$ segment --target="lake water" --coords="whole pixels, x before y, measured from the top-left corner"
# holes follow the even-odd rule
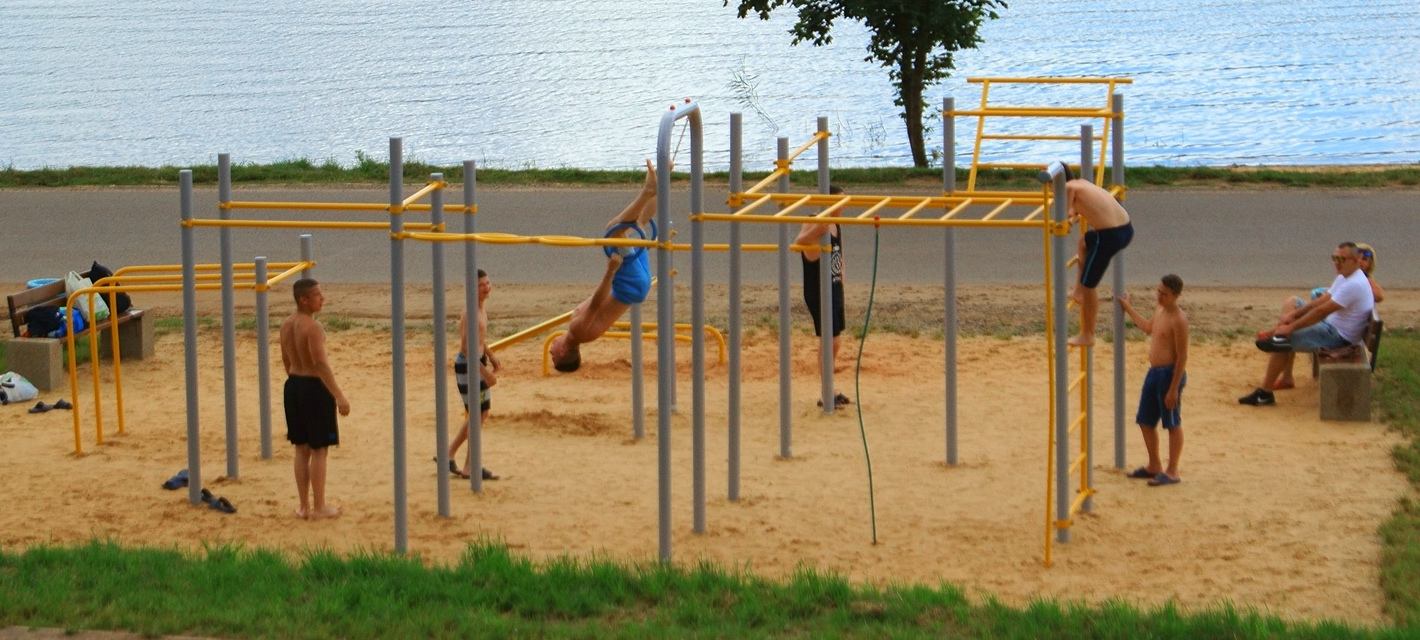
[[[218,152],[230,152],[238,163],[304,158],[353,164],[360,152],[383,160],[389,136],[403,136],[410,157],[444,165],[472,158],[487,167],[633,168],[653,152],[659,116],[668,104],[688,96],[698,100],[704,115],[708,164],[725,166],[730,111],[745,112],[747,167],[768,169],[776,135],[803,142],[820,115],[829,117],[836,166],[903,165],[911,161],[885,70],[863,59],[866,33],[854,23],[840,23],[829,47],[790,46],[791,12],[769,21],[741,20],[718,0],[490,0],[437,3],[286,0],[222,3],[163,0],[8,0],[0,5],[0,166],[141,165],[213,163]],[[1113,76],[1134,78],[1126,93],[1128,162],[1168,165],[1420,163],[1420,4],[1411,0],[1100,0],[1088,3],[1018,0],[985,27],[983,47],[958,53],[955,77],[928,91],[934,102],[951,95],[965,108],[981,98],[966,76]],[[1016,94],[1017,104],[1104,104],[1099,89],[1076,93]],[[1034,122],[1010,122],[1001,132],[1076,133],[1077,124]],[[1001,150],[1034,162],[1070,153],[1065,147]],[[957,128],[968,138],[976,122],[963,118]]]

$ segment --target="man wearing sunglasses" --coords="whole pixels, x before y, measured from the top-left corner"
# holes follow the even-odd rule
[[[1333,252],[1332,259],[1337,275],[1327,292],[1288,313],[1283,314],[1275,327],[1259,336],[1258,347],[1270,354],[1262,385],[1250,394],[1239,399],[1240,404],[1262,406],[1275,404],[1274,390],[1277,380],[1290,364],[1295,352],[1311,352],[1325,348],[1336,348],[1358,343],[1362,340],[1374,306],[1374,295],[1360,264],[1361,253],[1355,242],[1344,242]]]

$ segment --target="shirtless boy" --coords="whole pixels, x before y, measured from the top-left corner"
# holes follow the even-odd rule
[[[648,252],[644,247],[609,248],[606,271],[592,295],[574,310],[566,332],[554,340],[548,349],[555,368],[562,373],[576,371],[581,363],[579,345],[599,339],[632,305],[642,303],[651,289],[651,279]],[[606,237],[619,238],[623,237],[655,239],[655,231],[646,234],[646,226],[656,214],[657,177],[651,162],[646,160],[647,174],[641,191],[625,209],[608,223]]]
[[[315,279],[303,278],[294,284],[292,289],[298,309],[281,324],[280,331],[282,362],[288,376],[284,389],[284,405],[288,429],[287,438],[295,447],[294,470],[300,506],[295,516],[304,519],[324,519],[338,516],[341,509],[325,504],[325,489],[328,447],[339,444],[336,411],[342,416],[349,416],[350,405],[338,386],[325,352],[325,337],[322,326],[313,316],[322,310],[324,297]]]
[[[1081,346],[1093,345],[1098,311],[1098,298],[1096,289],[1114,255],[1128,246],[1134,236],[1129,214],[1108,191],[1085,179],[1075,179],[1067,165],[1065,169],[1068,219],[1073,223],[1082,219],[1091,228],[1081,236],[1078,247],[1078,282],[1070,294],[1080,305],[1080,333],[1068,341],[1070,345]]]
[[[497,384],[496,373],[501,370],[501,364],[489,348],[486,340],[488,321],[486,302],[491,292],[491,283],[485,271],[478,269],[478,314],[476,339],[479,346],[480,393],[479,398],[482,424],[486,423],[491,405],[490,387]],[[454,363],[456,382],[466,413],[461,429],[449,446],[448,455],[450,472],[462,478],[469,478],[469,468],[467,460],[461,469],[455,464],[457,450],[467,441],[469,434],[469,420],[466,412],[470,410],[468,367],[468,310],[464,309],[459,322],[460,347]],[[499,476],[482,467],[482,479],[495,481]]]
[[[1140,427],[1148,454],[1148,464],[1128,474],[1129,478],[1148,479],[1150,487],[1180,483],[1178,467],[1184,440],[1181,427],[1180,396],[1185,385],[1188,342],[1188,316],[1176,305],[1184,284],[1179,276],[1170,274],[1163,277],[1156,290],[1157,306],[1152,320],[1145,318],[1135,310],[1122,291],[1115,298],[1142,331],[1150,335],[1149,358],[1151,367],[1144,382],[1136,422]],[[1169,459],[1167,469],[1163,467],[1159,453],[1159,438],[1155,427],[1161,420],[1169,435]]]

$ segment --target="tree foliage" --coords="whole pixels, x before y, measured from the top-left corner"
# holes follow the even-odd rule
[[[775,9],[788,5],[798,9],[798,20],[790,30],[794,46],[807,40],[818,47],[832,42],[831,29],[836,18],[863,22],[872,34],[864,61],[877,62],[889,70],[889,77],[897,93],[894,104],[902,108],[914,163],[918,167],[928,166],[923,136],[923,117],[927,104],[923,98],[925,88],[947,77],[955,67],[953,56],[956,51],[975,48],[981,41],[979,30],[985,20],[998,18],[997,10],[1006,8],[1005,0],[739,0],[738,16],[743,19],[752,12],[765,21]]]

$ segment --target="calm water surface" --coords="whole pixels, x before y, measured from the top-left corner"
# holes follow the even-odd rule
[[[442,165],[473,158],[485,166],[629,168],[653,152],[659,114],[670,102],[693,96],[704,110],[709,164],[726,165],[728,113],[745,112],[748,166],[767,168],[778,134],[802,142],[820,114],[830,118],[835,166],[907,164],[910,158],[885,71],[863,59],[866,36],[857,25],[841,23],[831,47],[789,46],[790,13],[769,22],[739,20],[717,0],[485,0],[428,4],[297,0],[222,3],[161,0],[8,0],[0,5],[0,167],[213,163],[218,152],[231,152],[237,162],[306,158],[352,164],[360,151],[383,160],[389,136],[404,136],[407,154]],[[1420,4],[1410,0],[1101,1],[1080,3],[1014,0],[1000,19],[987,24],[983,48],[958,54],[956,77],[928,91],[934,102],[948,95],[969,106],[981,96],[966,76],[1121,76],[1135,79],[1125,91],[1129,162],[1174,165],[1416,163],[1420,156]],[[992,93],[1016,104],[1104,104],[1101,91]],[[997,148],[1000,157],[1035,161],[1072,152],[1073,144],[1054,148]],[[1075,133],[1078,123],[1008,122],[1001,132]],[[975,121],[960,120],[958,129],[969,135]]]

